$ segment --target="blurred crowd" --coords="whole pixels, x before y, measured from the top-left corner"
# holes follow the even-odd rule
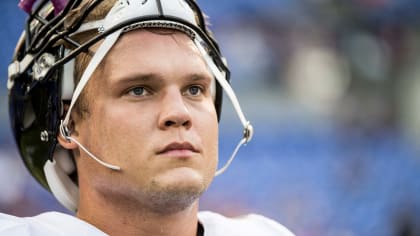
[[[212,27],[231,68],[233,85],[245,111],[255,126],[255,139],[241,151],[231,167],[223,176],[217,177],[202,201],[202,208],[215,210],[230,215],[255,212],[270,216],[284,224],[298,235],[307,236],[329,235],[338,236],[376,235],[381,236],[420,236],[420,13],[420,1],[416,0],[219,0],[198,0],[210,17]],[[0,22],[9,22],[0,28],[0,80],[2,85],[0,92],[0,211],[23,216],[36,214],[46,210],[65,211],[50,195],[29,177],[16,151],[8,122],[6,81],[8,64],[15,44],[23,26],[25,15],[16,7],[17,1],[7,0],[0,3],[5,14],[0,14]],[[221,126],[220,158],[222,163],[227,159],[241,135],[240,125],[229,102],[225,98]]]

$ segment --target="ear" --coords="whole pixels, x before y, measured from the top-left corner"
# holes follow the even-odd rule
[[[62,135],[61,131],[59,131],[57,135],[57,138],[59,145],[65,149],[71,150],[77,148],[77,144],[69,139]],[[67,103],[62,103],[63,109],[61,116],[62,115],[61,119],[64,119],[64,115],[68,112],[69,104]],[[70,119],[69,125],[71,130],[71,127],[73,127],[73,123],[74,124],[72,119]],[[71,136],[71,135],[70,131],[68,135]],[[63,124],[60,124],[60,128],[61,130],[61,125]],[[61,120],[62,122],[64,121],[62,120]],[[69,96],[71,96],[70,94]]]
[[[76,143],[71,141],[72,140],[68,139],[65,137],[59,132],[59,134],[57,136],[58,143],[64,148],[69,150],[74,149],[76,149],[78,147]]]

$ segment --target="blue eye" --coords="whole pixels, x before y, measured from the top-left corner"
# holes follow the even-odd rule
[[[196,96],[200,95],[202,91],[202,90],[199,86],[195,85],[191,86],[188,89],[188,91],[189,95]]]
[[[144,96],[148,94],[148,91],[144,88],[146,87],[135,87],[129,90],[129,94],[135,96]]]

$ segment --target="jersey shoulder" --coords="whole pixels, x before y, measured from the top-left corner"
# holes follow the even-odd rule
[[[207,211],[199,212],[198,217],[201,224],[204,226],[205,236],[214,236],[229,235],[234,236],[253,235],[276,236],[294,236],[294,234],[285,227],[277,222],[273,220],[263,216],[256,214],[250,214],[232,218],[226,217],[217,213]]]
[[[28,224],[23,220],[22,219],[22,218],[0,213],[0,235],[18,236],[22,235],[20,236],[30,235],[29,228]]]
[[[101,236],[105,235],[104,233],[93,226],[73,216],[57,212],[47,212],[36,216],[30,217],[18,217],[0,213],[0,235],[15,236],[24,236],[28,235],[35,236],[50,236],[84,235]]]

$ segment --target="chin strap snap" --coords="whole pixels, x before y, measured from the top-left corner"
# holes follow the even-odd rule
[[[215,176],[217,176],[223,173],[227,170],[231,163],[234,159],[237,153],[242,145],[246,145],[252,138],[253,134],[253,127],[248,120],[247,124],[244,129],[243,133],[243,137],[239,142],[235,148],[231,156],[224,166],[218,170],[216,171]]]
[[[246,140],[245,143],[246,144],[251,141],[253,136],[254,132],[253,126],[251,125],[249,121],[248,121],[243,131],[243,138]]]

